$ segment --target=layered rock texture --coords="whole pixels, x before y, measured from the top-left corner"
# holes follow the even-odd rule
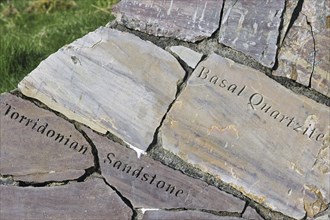
[[[0,95],[0,219],[125,219],[140,220],[203,219],[236,220],[287,219],[320,220],[329,219],[330,171],[329,28],[329,0],[314,1],[221,1],[205,0],[133,1],[123,0],[114,7],[116,20],[65,46],[49,57],[19,83],[18,90]]]

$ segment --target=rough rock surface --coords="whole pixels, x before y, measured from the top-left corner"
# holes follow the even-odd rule
[[[284,0],[261,1],[255,0],[243,0],[239,1],[235,0],[226,0],[220,29],[219,42],[234,49],[242,52],[252,57],[266,67],[274,67],[277,49],[277,41],[279,34],[279,29],[284,6]]]
[[[296,21],[288,32],[278,55],[279,62],[278,67],[273,74],[279,76],[284,76],[306,86],[310,86],[314,89],[327,96],[330,96],[329,86],[330,87],[330,24],[329,20],[330,14],[330,0],[324,0],[316,1],[310,0],[305,0],[302,6],[302,9]]]
[[[146,211],[143,216],[142,220],[179,220],[177,219],[184,220],[244,220],[243,218],[226,216],[219,216],[204,212],[196,211],[173,211],[160,210],[156,211]]]
[[[172,107],[160,131],[160,137],[163,147],[171,151],[190,163],[232,185],[254,200],[292,217],[302,218],[307,210],[308,215],[313,215],[325,209],[329,199],[329,156],[325,153],[329,148],[329,108],[305,97],[297,95],[269,78],[262,73],[241,65],[236,64],[232,61],[213,54],[207,60],[200,63],[189,79],[186,87]]]
[[[114,7],[114,13],[116,16],[118,22],[132,29],[137,30],[158,36],[172,37],[183,40],[194,42],[209,37],[218,29],[220,20],[220,13],[222,9],[223,0],[191,0],[187,1],[181,0],[155,1],[149,0],[123,0]]]
[[[247,207],[242,216],[244,219],[255,220],[263,220],[263,218],[255,211],[257,210],[250,208],[252,207]]]
[[[124,195],[128,199],[129,199],[134,207],[153,208],[187,208],[220,211],[235,212],[242,213],[245,202],[239,199],[201,181],[187,176],[164,165],[144,155],[138,158],[133,150],[122,146],[85,128],[85,132],[93,141],[98,150],[99,159],[102,173],[106,180]]]
[[[77,179],[85,173],[85,169],[94,166],[94,159],[91,152],[91,148],[82,135],[75,129],[73,125],[49,111],[40,108],[31,102],[7,93],[0,96],[0,171],[1,175],[12,175],[15,180],[20,180],[30,182],[62,181],[64,180]]]
[[[192,50],[189,48],[182,46],[173,46],[168,49],[171,51],[175,54],[190,67],[194,69],[200,61],[202,58],[203,54],[197,52]]]
[[[85,124],[97,131],[104,133],[108,130],[129,144],[145,151],[153,139],[153,135],[168,107],[175,97],[177,85],[183,78],[185,73],[175,58],[169,53],[149,42],[144,41],[134,35],[107,28],[102,27],[78,40],[63,48],[43,61],[39,66],[20,82],[19,88],[24,95],[38,99],[52,109],[60,112],[69,118]]]
[[[88,220],[103,219],[109,219],[118,220],[131,219],[133,214],[132,211],[111,188],[106,185],[102,179],[90,179],[85,182],[77,183],[70,183],[66,185],[49,187],[26,187],[8,186],[0,185],[0,192],[1,196],[0,203],[0,219],[4,220],[15,219],[84,219]]]

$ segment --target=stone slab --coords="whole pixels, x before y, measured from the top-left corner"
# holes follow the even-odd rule
[[[209,213],[198,211],[189,211],[191,210],[185,211],[173,211],[159,210],[157,211],[146,211],[143,216],[142,220],[179,220],[177,219],[184,220],[244,220],[243,218],[226,216],[219,216]]]
[[[77,183],[70,183],[66,185],[49,187],[26,187],[8,186],[0,185],[0,192],[1,196],[0,201],[0,219],[6,220],[11,219],[78,219],[93,220],[97,219],[101,220],[112,219],[131,219],[133,214],[131,210],[111,188],[106,185],[102,179],[90,179],[85,182]]]
[[[134,207],[147,208],[156,208],[160,209],[167,208],[186,208],[219,211],[238,212],[242,212],[245,205],[244,201],[222,191],[201,181],[187,176],[178,171],[172,169],[152,159],[148,155],[143,155],[139,158],[136,157],[136,153],[132,150],[116,143],[85,128],[85,132],[91,139],[97,148],[100,162],[101,171],[106,180],[131,202]]]
[[[176,154],[184,160],[232,185],[250,198],[285,214],[297,218],[302,218],[307,210],[308,215],[313,215],[324,209],[329,200],[329,154],[323,152],[329,152],[330,119],[329,108],[303,96],[297,95],[266,76],[262,73],[252,69],[235,63],[213,53],[197,67],[188,81],[187,85],[170,110],[161,128],[159,137],[164,148]]]
[[[242,52],[250,56],[263,65],[270,68],[274,66],[277,50],[277,41],[279,34],[279,29],[285,1],[281,0],[275,1],[275,0],[263,2],[256,0],[243,0],[239,1],[235,0],[226,0],[225,3],[220,29],[219,42],[234,49]]]
[[[20,180],[30,182],[62,181],[64,180],[77,179],[85,173],[85,169],[94,166],[94,158],[91,151],[91,147],[80,133],[75,129],[74,125],[63,119],[51,112],[40,108],[31,102],[10,94],[6,93],[0,96],[0,171],[1,175],[12,175],[15,180]]]
[[[175,97],[177,85],[183,78],[185,73],[178,62],[171,54],[151,43],[142,40],[134,35],[103,27],[96,30],[56,52],[42,62],[39,66],[20,82],[18,87],[23,94],[39,100],[51,108],[62,113],[69,118],[85,124],[97,131],[104,133],[109,131],[129,144],[139,149],[146,150],[153,139],[153,135],[168,107]]]
[[[316,1],[310,0],[305,0],[302,6],[302,9],[297,19],[289,31],[279,51],[278,57],[279,61],[278,68],[272,74],[289,78],[303,85],[308,86],[325,95],[330,97],[330,26],[329,22],[330,10],[330,0],[324,0]]]
[[[244,212],[242,216],[244,219],[255,220],[263,220],[265,219],[261,217],[256,211],[256,210],[248,206]]]
[[[181,40],[194,42],[209,37],[218,29],[220,20],[220,13],[222,9],[223,0],[192,0],[188,1],[178,0],[159,1],[145,0],[123,0],[113,8],[113,12],[115,15],[118,22],[132,29],[158,36],[173,37]]]
[[[189,48],[182,46],[173,46],[168,49],[171,51],[175,54],[190,67],[194,69],[200,61],[203,55],[203,54],[197,52]]]

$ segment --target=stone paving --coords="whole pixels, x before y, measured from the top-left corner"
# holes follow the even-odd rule
[[[121,219],[144,220],[208,219],[231,220],[287,219],[320,220],[330,219],[330,164],[329,31],[329,0],[234,1],[230,0],[173,1],[123,0],[113,8],[116,20],[65,46],[45,60],[19,83],[17,90],[0,95],[0,219]]]

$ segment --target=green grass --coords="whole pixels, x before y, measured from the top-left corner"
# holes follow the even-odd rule
[[[12,90],[16,88],[19,81],[34,69],[43,60],[63,46],[107,23],[114,18],[110,12],[111,5],[117,1],[111,0],[0,0],[0,93]]]

